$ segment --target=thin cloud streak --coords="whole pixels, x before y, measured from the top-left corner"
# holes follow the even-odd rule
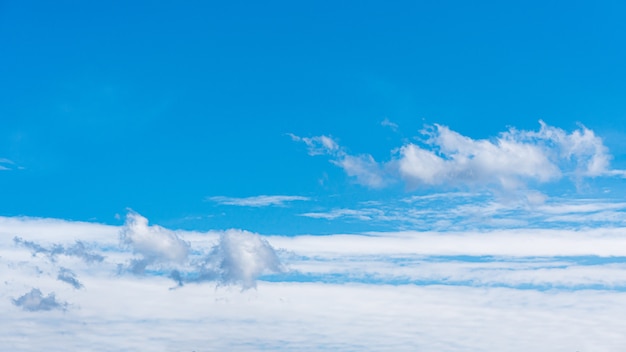
[[[222,205],[229,205],[238,206],[255,207],[278,206],[284,206],[286,203],[296,201],[310,201],[310,197],[298,196],[276,195],[261,195],[252,197],[238,198],[234,197],[218,196],[209,197],[206,199]]]

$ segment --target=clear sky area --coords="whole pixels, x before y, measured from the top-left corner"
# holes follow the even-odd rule
[[[625,349],[626,259],[626,3],[619,1],[394,1],[105,1],[0,1],[0,264],[4,287],[0,292],[0,337],[15,351],[37,350],[52,345],[61,350],[357,350],[492,351],[497,350],[616,351]],[[198,325],[217,333],[207,335]]]

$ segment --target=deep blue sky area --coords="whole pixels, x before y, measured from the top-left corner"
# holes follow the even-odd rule
[[[324,157],[308,157],[306,145],[294,142],[289,134],[305,137],[330,135],[353,154],[370,153],[377,161],[389,161],[394,149],[409,141],[427,124],[441,124],[474,139],[492,138],[511,127],[523,130],[538,130],[540,120],[569,132],[583,124],[600,136],[613,157],[612,168],[626,168],[626,2],[522,1],[495,2],[415,1],[382,2],[364,1],[256,2],[174,1],[91,2],[69,1],[4,1],[0,3],[0,158],[11,160],[10,170],[0,171],[0,216],[21,215],[119,223],[115,216],[131,208],[154,220],[174,227],[199,228],[253,227],[257,230],[306,232],[306,226],[329,226],[319,220],[280,214],[298,212],[298,205],[277,208],[272,219],[253,209],[217,206],[206,197],[221,196],[295,195],[313,198],[319,206],[409,196],[411,191],[399,185],[382,190],[365,188],[354,183]],[[397,130],[380,125],[386,119],[398,125]],[[237,217],[223,216],[236,211]]]

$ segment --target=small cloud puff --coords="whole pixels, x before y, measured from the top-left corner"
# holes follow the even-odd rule
[[[47,311],[57,309],[65,310],[67,306],[67,302],[59,302],[57,301],[54,293],[51,293],[44,297],[41,291],[36,288],[34,288],[29,292],[16,299],[13,299],[13,303],[17,306],[27,311]]]
[[[251,233],[246,231],[230,230],[222,234],[219,242],[213,249],[207,261],[215,264],[219,277],[220,282],[226,284],[240,284],[244,289],[256,287],[256,279],[261,275],[265,273],[273,273],[281,271],[281,263],[274,249],[267,241],[257,234]]]

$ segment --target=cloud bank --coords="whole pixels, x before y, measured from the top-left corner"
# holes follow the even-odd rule
[[[151,224],[142,216],[132,212],[122,227],[44,219],[1,220],[0,245],[0,264],[6,274],[0,294],[0,339],[7,350],[22,351],[58,346],[75,350],[138,350],[167,348],[198,351],[208,345],[221,350],[242,350],[264,348],[276,350],[358,350],[371,349],[464,351],[469,350],[543,350],[548,342],[564,351],[592,349],[617,350],[626,345],[623,316],[626,299],[626,245],[622,227],[614,224],[590,228],[586,222],[572,229],[523,228],[490,230],[375,232],[330,235],[266,236],[242,230],[197,232],[177,231]],[[624,203],[580,203],[572,204],[542,204],[542,212],[558,217],[624,209]],[[102,261],[89,262],[78,256],[59,254],[49,258],[54,248],[72,249],[79,240],[92,255],[102,255]],[[411,197],[401,202],[408,203],[468,198],[466,193]],[[142,272],[116,272],[117,265],[152,258]],[[362,214],[336,213],[340,216],[366,216],[371,220],[387,215],[373,212]]]

